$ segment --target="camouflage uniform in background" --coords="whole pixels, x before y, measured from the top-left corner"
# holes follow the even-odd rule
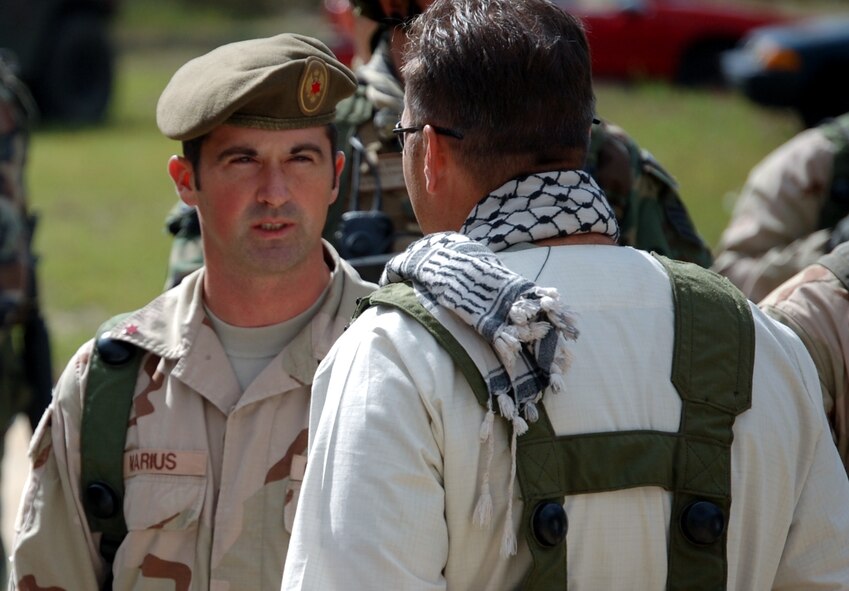
[[[49,401],[52,385],[52,370],[46,328],[38,310],[31,242],[34,223],[28,212],[24,176],[30,127],[36,112],[34,103],[28,90],[16,76],[9,55],[0,52],[0,458],[2,458],[5,434],[18,412],[27,412],[33,429]],[[0,578],[5,581],[5,559],[0,566]],[[0,540],[0,554],[5,555]]]
[[[178,200],[166,217],[165,228],[173,237],[165,285],[166,290],[177,285],[189,274],[203,265],[203,255],[200,237],[200,227],[198,217],[195,209]]]
[[[800,338],[805,345],[817,368],[825,410],[834,440],[849,476],[849,322],[849,292],[849,243],[844,243],[783,283],[764,298],[759,305],[767,314],[791,328]]]
[[[849,212],[849,113],[832,121],[800,133],[773,151],[752,169],[736,203],[730,222],[721,236],[713,269],[726,276],[756,303],[786,280],[817,260],[822,255],[849,236],[848,227],[838,225]]]
[[[402,113],[404,91],[390,56],[388,32],[384,30],[368,63],[356,70],[360,85],[356,94],[338,105],[336,124],[339,130],[339,146],[347,155],[339,196],[329,212],[324,235],[364,278],[376,282],[389,255],[400,251],[421,234],[408,198],[403,176],[400,148],[392,131]],[[642,149],[619,127],[603,122],[593,126],[586,170],[592,174],[615,208],[621,231],[620,243],[708,267],[712,261],[710,249],[699,235],[678,192],[677,184],[648,151]],[[166,225],[175,238],[171,252],[166,289],[202,264],[202,254],[198,246],[199,232],[194,212],[178,205],[171,212]]]
[[[12,72],[11,67],[0,57],[0,337],[2,341],[2,355],[0,359],[0,379],[2,383],[2,425],[4,433],[15,413],[23,408],[26,395],[18,341],[16,333],[26,312],[26,291],[28,276],[28,259],[26,205],[23,174],[26,157],[28,138],[28,116],[17,96],[22,88]]]
[[[709,267],[713,261],[710,249],[698,233],[678,192],[677,182],[661,166],[649,151],[640,147],[622,128],[605,121],[593,126],[585,169],[592,174],[614,208],[620,225],[620,244],[647,251],[653,251],[671,258]]]
[[[5,429],[16,413],[22,411],[27,413],[31,427],[35,428],[44,409],[50,401],[53,381],[49,337],[39,306],[36,270],[36,258],[31,249],[37,219],[29,210],[24,175],[31,126],[37,115],[37,109],[27,87],[16,77],[10,55],[0,51],[0,336],[2,352],[0,356],[0,377],[3,395],[0,404],[0,418]]]

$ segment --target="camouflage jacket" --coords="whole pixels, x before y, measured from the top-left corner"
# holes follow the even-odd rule
[[[837,219],[825,219],[833,216],[826,215],[837,200],[846,200],[849,193],[833,190],[839,147],[830,132],[830,123],[799,133],[765,157],[750,173],[736,203],[729,223],[721,236],[713,269],[729,278],[751,299],[757,302],[786,280],[813,263],[827,250],[832,228]],[[849,114],[841,118],[849,127]],[[843,158],[849,158],[849,150]]]
[[[128,532],[115,557],[113,590],[148,589],[278,591],[305,462],[310,388],[314,372],[352,314],[355,300],[373,289],[333,255],[337,265],[323,303],[313,319],[243,393],[202,305],[203,269],[187,277],[178,288],[168,291],[112,329],[112,336],[132,343],[146,350],[136,386],[125,445],[124,462],[125,493],[124,511]],[[80,424],[92,345],[90,341],[77,352],[57,384],[55,398],[35,433],[30,450],[31,469],[16,524],[16,539],[11,562],[10,589],[100,589],[105,578],[105,564],[98,551],[100,534],[90,532],[80,498]]]
[[[53,380],[49,339],[45,323],[39,312],[34,257],[30,251],[35,224],[28,210],[24,174],[28,149],[30,128],[36,115],[36,108],[28,89],[16,76],[6,54],[0,53],[0,435],[19,411],[26,411],[33,426],[50,399]]]
[[[671,258],[709,267],[712,262],[711,250],[697,231],[686,207],[678,192],[677,182],[661,166],[649,151],[640,147],[623,129],[611,123],[604,121],[593,126],[585,169],[592,174],[615,210],[620,226],[620,244],[647,251],[653,251]]]
[[[849,316],[849,300],[847,296],[846,273],[842,273],[843,280],[821,263],[828,264],[829,258],[842,259],[842,265],[829,264],[833,268],[849,268],[849,244],[844,243],[836,248],[830,255],[807,267],[783,283],[764,298],[758,305],[768,314],[791,328],[806,346],[817,368],[825,410],[833,436],[846,470],[849,475],[849,325],[846,321]]]
[[[11,67],[0,54],[0,291],[2,298],[3,323],[13,322],[22,316],[15,308],[25,305],[29,251],[27,208],[24,173],[28,148],[30,125],[36,110],[28,91],[15,75]]]

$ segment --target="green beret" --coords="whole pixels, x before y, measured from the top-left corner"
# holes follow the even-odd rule
[[[325,125],[333,121],[336,103],[354,93],[357,83],[354,74],[320,41],[306,36],[294,34],[281,34],[273,37],[237,42],[222,46],[183,65],[174,75],[160,97],[157,106],[157,124],[162,133],[172,139],[183,141],[200,137],[222,124],[265,129],[293,129]]]

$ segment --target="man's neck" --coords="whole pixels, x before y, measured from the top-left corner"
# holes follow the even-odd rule
[[[204,301],[213,313],[224,322],[241,327],[269,326],[294,318],[309,308],[324,292],[330,282],[331,272],[324,260],[315,266],[302,265],[300,269],[273,276],[256,276],[239,273],[230,274],[207,268],[204,279]]]
[[[609,245],[613,246],[617,244],[608,236],[598,233],[588,233],[586,234],[577,234],[566,236],[548,238],[537,241],[533,243],[537,246],[583,245]]]

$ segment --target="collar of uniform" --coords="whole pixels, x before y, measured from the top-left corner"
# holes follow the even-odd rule
[[[288,347],[289,351],[283,360],[285,370],[294,378],[305,384],[311,384],[318,363],[326,356],[334,342],[341,334],[353,314],[357,299],[370,293],[376,286],[361,279],[353,268],[343,260],[329,243],[325,242],[325,261],[331,269],[331,277],[327,292],[323,303],[311,321],[293,340]]]
[[[200,325],[206,319],[202,303],[202,290],[204,269],[202,268],[185,277],[177,287],[165,292],[140,309],[130,314],[115,326],[110,332],[113,338],[131,343],[162,358],[176,359],[185,355]]]
[[[141,309],[132,313],[111,330],[111,337],[131,343],[163,358],[177,359],[186,355],[200,326],[206,319],[202,301],[204,268],[201,268],[184,278],[178,286],[162,294]],[[354,269],[342,259],[331,245],[325,241],[325,258],[331,269],[331,280],[324,302],[312,320],[287,347],[291,352],[284,360],[285,369],[297,380],[311,384],[313,372],[343,330],[355,310],[356,299],[370,293],[376,286],[360,278]]]

